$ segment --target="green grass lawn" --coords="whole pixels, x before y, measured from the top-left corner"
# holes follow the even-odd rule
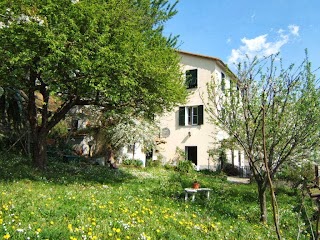
[[[227,182],[225,177],[216,174],[194,173],[182,174],[171,169],[159,168],[137,168],[120,166],[119,172],[102,167],[83,164],[65,164],[61,162],[50,162],[48,168],[45,172],[38,172],[30,167],[27,160],[19,157],[3,156],[0,163],[0,239],[114,239],[251,239],[276,239],[272,222],[271,210],[269,206],[269,224],[259,224],[259,209],[255,184],[243,185]],[[286,239],[310,239],[312,235],[306,216],[305,211],[301,211],[301,195],[297,196],[294,190],[284,188],[279,190],[278,197],[280,212],[282,236]],[[197,195],[195,202],[185,202],[183,188],[190,187],[195,177],[201,183],[201,187],[208,187],[213,189],[210,200]],[[305,202],[307,212],[311,215],[313,211],[310,200],[306,197]]]

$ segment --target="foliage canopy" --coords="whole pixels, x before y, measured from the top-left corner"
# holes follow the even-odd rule
[[[172,107],[186,98],[186,92],[180,76],[178,56],[173,48],[174,39],[168,39],[162,35],[163,24],[175,14],[174,5],[170,5],[167,0],[132,0],[82,0],[78,1],[64,0],[51,1],[33,0],[23,0],[15,1],[5,0],[0,2],[0,59],[2,63],[0,67],[0,86],[5,87],[10,86],[24,91],[28,97],[26,107],[28,111],[28,119],[30,126],[35,162],[43,168],[44,158],[35,155],[42,147],[38,146],[55,124],[57,124],[73,106],[93,104],[102,106],[109,111],[122,112],[142,112],[149,117]],[[53,112],[48,110],[48,103],[50,95],[58,95],[62,103],[57,111]],[[34,94],[37,90],[43,97],[44,105],[40,108],[36,107]]]

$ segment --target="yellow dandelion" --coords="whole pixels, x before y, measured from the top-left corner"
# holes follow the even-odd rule
[[[3,237],[3,239],[9,239],[11,237],[9,233],[6,233]]]
[[[73,229],[72,224],[68,224],[68,230],[71,232],[73,232]]]

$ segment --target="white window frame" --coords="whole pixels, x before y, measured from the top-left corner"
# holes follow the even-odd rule
[[[198,125],[198,116],[199,118],[198,106],[189,106],[185,107],[185,121],[186,125]]]

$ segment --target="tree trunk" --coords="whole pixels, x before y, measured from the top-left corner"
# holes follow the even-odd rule
[[[38,168],[41,169],[45,169],[45,168],[47,164],[47,141],[46,143],[47,134],[43,133],[35,132],[31,134],[32,136],[32,140],[31,138],[32,144],[31,148],[32,152],[32,155],[33,165]]]
[[[134,160],[135,154],[135,142],[133,145],[133,149],[132,153],[133,153],[132,159]]]
[[[270,189],[271,199],[272,204],[273,216],[274,224],[276,229],[276,233],[279,240],[281,239],[279,223],[279,221],[278,206],[276,198],[270,171],[269,164],[267,160],[267,156],[266,143],[266,136],[265,125],[266,127],[265,120],[265,101],[263,97],[263,108],[262,106],[263,112],[262,126],[263,146],[263,153],[264,163],[268,180],[268,184]],[[269,162],[272,163],[272,162],[273,161]]]
[[[266,197],[266,187],[262,186],[265,184],[258,182],[258,194],[259,198],[260,214],[260,222],[266,223],[267,221],[267,214]]]
[[[113,147],[109,144],[108,143],[107,148],[106,158],[105,161],[106,161],[105,164],[106,166],[110,166],[111,168],[111,164],[113,164],[114,163],[115,151]]]

